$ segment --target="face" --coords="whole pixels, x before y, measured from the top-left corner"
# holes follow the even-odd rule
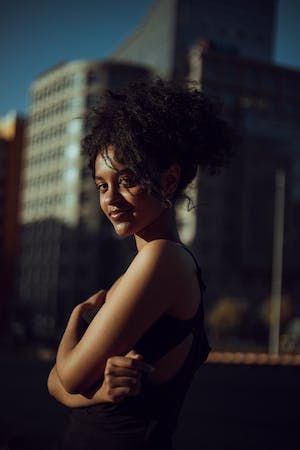
[[[110,159],[107,163],[102,155],[98,154],[95,163],[95,181],[99,195],[100,206],[102,211],[109,219],[112,223],[117,234],[124,237],[137,233],[152,223],[165,209],[159,200],[149,194],[145,190],[134,177],[132,171],[124,165],[118,162],[114,158],[114,146],[108,146],[108,155]],[[113,210],[120,210],[120,212],[113,214]]]

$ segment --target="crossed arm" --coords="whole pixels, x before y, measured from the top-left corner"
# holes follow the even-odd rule
[[[78,324],[85,302],[74,308],[58,349],[56,364],[56,374],[61,384],[67,393],[74,395],[82,395],[91,390],[103,376],[107,360],[114,355],[125,356],[155,320],[170,308],[172,299],[182,289],[180,277],[174,277],[174,266],[176,266],[176,251],[172,245],[164,240],[157,240],[149,243],[139,252],[116,287],[112,296],[95,316],[81,339],[78,334]],[[162,290],[163,286],[168,286],[168,292]],[[100,389],[98,393],[97,403],[101,395]],[[91,402],[95,400],[92,393]],[[172,259],[173,265],[169,266]],[[77,401],[82,397],[76,397]]]
[[[105,371],[106,376],[100,378],[96,386],[89,392],[82,394],[72,394],[66,391],[58,376],[55,364],[48,377],[47,385],[49,393],[58,401],[69,408],[86,407],[100,403],[107,402],[117,402],[129,395],[136,395],[139,393],[141,372],[149,373],[154,369],[143,361],[143,357],[132,350],[124,357],[114,357],[109,359],[106,364]],[[106,296],[105,291],[102,290],[92,296],[86,301],[82,303],[89,308],[95,306],[96,309],[102,303]],[[109,290],[113,291],[120,280],[120,277]],[[94,316],[96,312],[86,310]]]
[[[99,403],[106,402],[110,401],[106,390],[103,382],[97,391],[90,398],[85,395],[81,394],[72,394],[68,393],[62,384],[57,374],[56,365],[54,365],[48,377],[48,381],[47,385],[49,393],[57,400],[64,405],[70,408],[85,407],[93,405]]]
[[[104,379],[99,382],[100,387],[96,388],[92,395],[84,394],[71,394],[66,391],[58,378],[55,365],[48,376],[48,387],[49,393],[61,403],[70,408],[85,407],[104,402],[119,402],[125,397],[139,394],[140,390],[141,374],[143,372],[147,374],[153,371],[153,368],[143,361],[143,357],[135,352],[131,351],[124,357],[113,357],[108,360],[106,366]]]

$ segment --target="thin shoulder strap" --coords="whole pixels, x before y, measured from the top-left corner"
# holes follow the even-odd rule
[[[195,256],[189,248],[183,244],[181,244],[184,249],[191,255],[194,260],[197,270],[197,275],[199,282],[201,297],[200,306],[195,317],[195,323],[197,324],[199,317],[203,324],[205,319],[203,300],[204,300],[204,292],[207,288],[205,283],[203,282],[202,277],[202,271]],[[195,332],[202,333],[201,338],[202,341],[203,339],[207,349],[210,349],[204,327],[200,327],[200,328],[196,325],[194,328]],[[203,358],[203,362],[206,359],[208,352]]]
[[[188,252],[193,258],[196,265],[197,270],[197,274],[199,281],[201,292],[202,294],[207,288],[207,287],[205,283],[203,282],[202,275],[202,271],[195,256],[194,255],[188,247],[181,243],[180,245],[186,250],[188,251]]]

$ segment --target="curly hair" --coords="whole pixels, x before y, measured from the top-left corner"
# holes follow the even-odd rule
[[[196,176],[198,167],[212,175],[218,174],[223,166],[227,168],[234,153],[235,132],[222,116],[222,110],[220,104],[205,95],[197,89],[174,81],[164,81],[158,78],[154,80],[144,80],[132,82],[114,92],[106,90],[100,100],[100,106],[92,110],[87,121],[90,131],[82,140],[82,151],[89,159],[89,167],[95,177],[95,159],[100,152],[105,159],[109,161],[108,146],[114,144],[116,160],[129,167],[142,186],[146,188],[147,192],[162,200],[163,196],[160,184],[160,175],[175,161],[182,167],[179,183],[173,195],[173,201],[182,198],[189,198],[184,191]]]

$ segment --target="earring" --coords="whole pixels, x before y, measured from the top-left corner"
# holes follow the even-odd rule
[[[165,199],[164,197],[164,204],[166,208],[171,208],[173,205],[172,201],[170,200],[172,199],[170,199],[166,197]]]

